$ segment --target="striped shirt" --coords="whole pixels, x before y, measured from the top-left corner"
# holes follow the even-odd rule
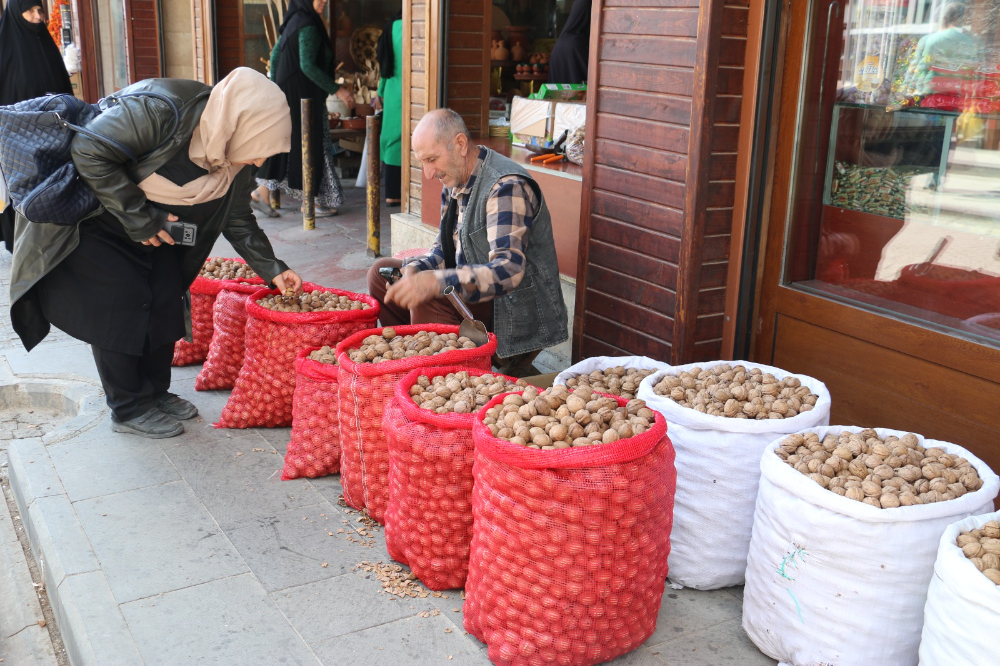
[[[532,222],[540,207],[540,202],[533,189],[525,178],[515,175],[502,177],[491,189],[486,206],[487,223],[486,231],[490,249],[487,264],[471,265],[466,263],[461,247],[460,234],[470,196],[488,150],[480,145],[478,160],[467,183],[463,187],[443,190],[441,198],[442,218],[453,196],[457,199],[458,208],[454,234],[457,268],[446,269],[439,235],[429,254],[408,259],[404,265],[416,265],[421,271],[432,270],[439,281],[441,293],[448,286],[454,286],[466,302],[477,303],[501,296],[516,288],[523,278],[525,267],[526,238]]]

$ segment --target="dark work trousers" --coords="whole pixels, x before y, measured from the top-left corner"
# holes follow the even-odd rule
[[[112,410],[114,420],[118,422],[127,421],[142,415],[154,406],[157,398],[166,393],[171,381],[171,366],[174,350],[174,343],[163,345],[154,350],[149,350],[148,338],[143,355],[137,356],[104,349],[92,345],[93,353],[106,396],[107,404]]]
[[[400,166],[385,164],[385,199],[401,200],[401,186],[402,174]]]

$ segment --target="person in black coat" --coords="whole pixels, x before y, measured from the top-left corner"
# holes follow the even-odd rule
[[[587,83],[588,77],[592,0],[576,0],[565,25],[550,56],[549,67],[549,83],[573,84]]]
[[[45,11],[39,0],[10,0],[0,17],[0,106],[6,106],[52,93],[73,93],[70,78],[57,47],[47,30]],[[14,209],[9,206],[0,213],[0,240],[4,241],[8,251],[13,251]]]

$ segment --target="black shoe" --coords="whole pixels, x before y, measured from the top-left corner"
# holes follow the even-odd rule
[[[156,408],[152,408],[141,416],[122,422],[112,420],[111,429],[116,432],[141,435],[153,439],[174,437],[183,433],[185,428],[180,422]]]
[[[178,420],[186,420],[195,417],[198,413],[197,407],[192,403],[172,393],[165,393],[156,400],[156,408],[162,412]]]

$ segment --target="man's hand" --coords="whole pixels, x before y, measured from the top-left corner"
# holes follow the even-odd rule
[[[273,278],[274,285],[284,294],[289,288],[296,294],[300,293],[302,289],[302,278],[293,270],[290,269]]]
[[[173,246],[176,243],[167,231],[161,229],[156,235],[145,241],[141,241],[143,245],[152,245],[157,247],[161,245],[161,241]],[[179,219],[176,215],[168,214],[167,221],[173,222]]]
[[[430,301],[440,295],[440,287],[437,279],[431,271],[422,271],[415,274],[407,275],[391,286],[386,294],[386,301],[396,303],[406,309],[412,309]]]
[[[348,107],[348,108],[352,110],[355,108],[356,104],[354,96],[348,88],[342,86],[336,93],[336,96],[340,98]]]

